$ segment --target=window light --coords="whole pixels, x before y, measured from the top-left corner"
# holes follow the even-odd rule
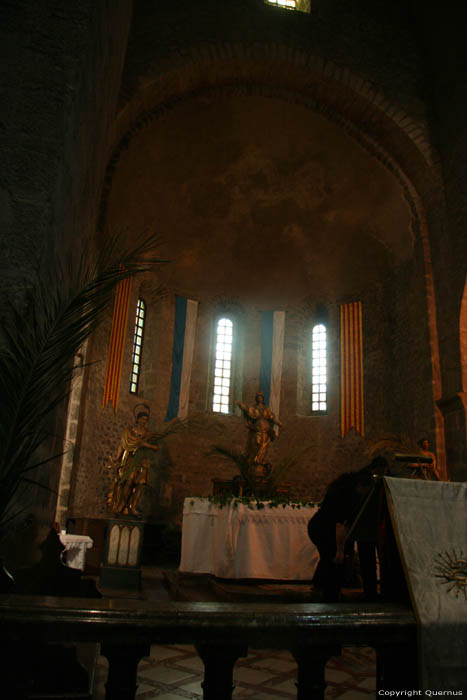
[[[281,7],[292,10],[296,9],[296,0],[268,0],[268,4],[269,4]]]
[[[214,376],[214,384],[212,406],[214,412],[228,413],[230,406],[230,398],[232,358],[233,324],[231,320],[226,318],[221,318],[217,323]]]
[[[321,412],[327,410],[327,346],[326,327],[322,324],[316,324],[312,330],[312,412]]]
[[[130,393],[137,393],[138,389],[142,351],[142,346],[146,307],[144,302],[142,299],[138,299],[136,312],[135,325],[130,377]]]

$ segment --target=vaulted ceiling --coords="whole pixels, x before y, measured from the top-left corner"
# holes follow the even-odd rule
[[[386,275],[391,267],[411,257],[413,245],[408,208],[396,179],[337,126],[303,106],[264,96],[211,96],[187,98],[138,131],[120,156],[108,198],[108,223],[112,229],[133,231],[156,230],[165,238],[163,253],[174,262],[160,273],[166,286],[201,298],[221,293],[248,298],[257,303],[286,305],[310,296],[354,294]]]

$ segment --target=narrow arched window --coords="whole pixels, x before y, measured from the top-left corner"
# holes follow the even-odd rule
[[[212,408],[214,412],[228,413],[230,409],[232,378],[232,355],[233,333],[233,322],[229,319],[224,317],[217,320],[216,331],[214,374]]]
[[[312,333],[312,412],[323,412],[327,410],[327,341],[326,326],[320,323],[313,326]]]
[[[141,366],[142,349],[144,328],[146,308],[145,302],[140,298],[137,303],[135,322],[132,357],[131,362],[130,385],[130,393],[137,393]]]
[[[275,5],[279,7],[281,7],[292,10],[295,10],[297,5],[296,0],[267,0],[267,4]]]

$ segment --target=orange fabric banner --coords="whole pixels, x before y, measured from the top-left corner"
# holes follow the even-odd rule
[[[119,282],[116,291],[112,324],[109,346],[102,408],[104,408],[111,401],[115,412],[117,410],[118,404],[124,350],[129,304],[131,292],[131,278],[127,278]]]
[[[363,387],[363,349],[362,326],[362,302],[352,302],[352,303],[340,305],[341,335],[341,434],[343,438],[352,427],[359,431],[362,436],[364,435],[364,410]]]

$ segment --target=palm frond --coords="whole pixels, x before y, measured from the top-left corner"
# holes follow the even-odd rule
[[[263,498],[272,497],[275,493],[278,485],[286,475],[312,447],[312,445],[307,445],[283,458],[279,464],[272,469],[270,473],[259,481],[257,479],[254,468],[245,454],[230,448],[214,445],[208,453],[208,456],[216,456],[234,463],[237,468],[246,488],[250,490],[256,496],[258,491]]]
[[[312,449],[313,445],[307,445],[291,453],[281,460],[277,466],[272,471],[268,479],[271,486],[274,487],[296,466],[304,455]]]
[[[115,289],[120,281],[152,270],[155,266],[168,262],[157,255],[161,240],[153,233],[130,247],[125,245],[121,236],[111,236],[106,246],[95,257],[89,246],[85,246],[78,260],[72,255],[58,260],[39,277],[29,295],[24,314],[12,308],[3,328],[0,349],[0,469],[0,526],[4,514],[25,474],[39,467],[54,458],[34,458],[48,439],[47,423],[67,396],[74,370],[73,360],[85,341],[95,329],[108,309]]]
[[[254,491],[256,483],[251,464],[247,456],[243,453],[231,448],[215,445],[207,452],[207,457],[219,457],[224,460],[234,463],[247,489]]]
[[[181,419],[175,418],[168,423],[166,427],[161,430],[151,432],[151,441],[156,442],[164,440],[170,436],[179,434],[181,432],[188,430],[191,426],[191,422],[187,419]]]
[[[376,456],[377,454],[398,452],[411,454],[418,453],[420,450],[419,446],[416,440],[407,435],[387,434],[373,440],[369,440],[367,444],[367,451],[370,457]]]

